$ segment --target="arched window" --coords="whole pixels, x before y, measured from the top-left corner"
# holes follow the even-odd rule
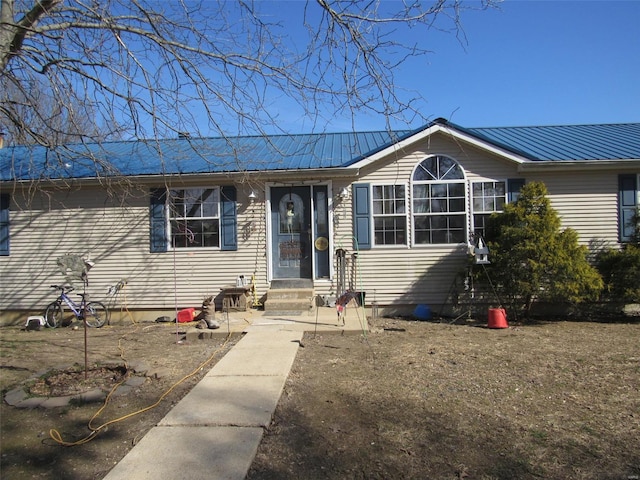
[[[456,161],[446,156],[437,155],[426,158],[415,169],[412,177],[413,223],[414,232],[413,236],[415,244],[451,244],[462,243],[466,241],[467,220],[464,171]]]

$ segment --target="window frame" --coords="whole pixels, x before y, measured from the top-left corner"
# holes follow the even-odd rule
[[[409,207],[408,209],[409,200],[408,187],[406,183],[381,182],[381,183],[371,183],[371,218],[372,240],[372,246],[381,248],[398,247],[409,247]],[[376,236],[378,232],[376,228],[376,219],[387,219],[394,218],[396,219],[403,218],[404,224],[404,238],[401,242],[387,243],[377,243]],[[384,213],[384,203],[389,201],[393,202],[395,211],[397,201],[402,200],[402,205],[404,208],[404,212]],[[376,189],[380,188],[384,192],[385,187],[393,187],[394,198],[390,199],[383,197],[377,201],[376,197]],[[403,188],[404,194],[402,198],[395,196],[397,188]],[[382,213],[376,213],[376,208],[377,202],[382,202]],[[395,239],[397,240],[397,234],[401,231],[393,229]]]
[[[425,157],[415,165],[410,178],[410,205],[411,213],[410,217],[411,229],[411,247],[424,248],[450,246],[456,246],[468,243],[469,237],[469,183],[465,170],[459,162],[450,156],[442,154],[433,154]],[[427,218],[431,227],[427,229],[430,236],[441,229],[434,229],[431,222],[438,217],[445,218],[447,223],[445,235],[450,235],[454,232],[462,232],[462,237],[460,241],[442,242],[430,242],[422,243],[417,241],[418,235],[416,231],[418,224],[418,219]],[[416,187],[420,185],[425,185],[427,189],[427,196],[419,199],[430,202],[438,197],[432,195],[432,186],[447,185],[447,193],[445,197],[447,206],[447,210],[443,212],[433,212],[430,203],[426,212],[416,212]],[[438,162],[436,176],[424,167],[425,162],[430,161],[434,157],[439,162],[444,159],[453,163],[461,178],[446,178],[452,168],[442,169]],[[416,173],[421,168],[429,173],[433,180],[416,179]],[[450,185],[454,185],[461,189],[463,195],[450,195]],[[450,209],[452,201],[461,202],[462,210],[456,211]],[[451,228],[451,221],[454,217],[459,219],[460,228]],[[444,175],[440,174],[444,171]]]
[[[631,222],[634,215],[640,212],[640,173],[632,173],[628,174],[618,174],[618,241],[622,244],[633,242],[635,237],[640,233],[636,231],[637,225],[631,225],[627,232],[627,222]],[[635,205],[627,201],[630,189],[627,187],[631,186],[626,182],[630,180],[633,184]]]
[[[222,227],[223,218],[222,205],[222,190],[220,186],[201,186],[197,186],[178,188],[170,188],[168,191],[167,200],[165,204],[165,225],[168,244],[168,250],[201,250],[205,249],[214,250],[218,250],[222,249],[223,234]],[[218,242],[214,245],[206,245],[204,240],[205,236],[204,227],[198,232],[192,232],[193,235],[199,235],[201,238],[201,244],[193,245],[176,245],[176,235],[173,229],[173,224],[181,221],[190,222],[200,222],[215,221],[217,232],[215,235]],[[204,209],[207,202],[192,202],[192,206],[199,204],[200,216],[189,216],[187,211],[183,210],[184,215],[173,215],[174,207],[176,204],[175,199],[179,198],[176,192],[194,192],[201,191],[200,199],[206,190],[211,190],[215,196],[215,204],[216,210],[215,215],[205,215]],[[183,208],[187,208],[188,203],[182,202]],[[185,232],[185,244],[187,241],[187,233]]]
[[[10,211],[11,203],[11,196],[7,193],[0,193],[0,256],[10,256],[10,243],[11,209]]]
[[[488,179],[479,179],[470,181],[470,199],[469,203],[470,211],[470,219],[471,223],[470,234],[474,237],[478,235],[478,230],[483,238],[485,234],[486,219],[494,213],[502,213],[504,210],[504,206],[509,203],[509,191],[508,187],[509,183],[507,179],[502,180]],[[494,190],[497,184],[503,184],[502,205],[503,208],[499,209],[496,208],[496,201],[499,197],[495,194],[493,195],[494,203],[494,210],[488,210],[476,211],[475,204],[476,198],[480,198],[484,199],[491,198],[485,195],[481,197],[475,197],[475,188],[474,187],[479,184],[483,185],[483,191],[484,189],[484,184],[493,184]],[[476,224],[476,216],[484,217],[483,226],[479,229]]]

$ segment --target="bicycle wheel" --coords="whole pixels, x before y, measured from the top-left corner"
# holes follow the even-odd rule
[[[45,312],[45,321],[47,326],[51,328],[55,328],[61,325],[63,316],[63,311],[60,303],[56,302],[53,302],[47,306]]]
[[[100,302],[91,302],[86,305],[86,314],[85,318],[88,326],[98,328],[102,327],[108,320],[109,313],[105,305]]]

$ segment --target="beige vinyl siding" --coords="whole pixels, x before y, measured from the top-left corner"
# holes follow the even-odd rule
[[[343,180],[333,183],[333,251],[340,248],[350,251],[353,251],[353,236],[352,195],[351,184]],[[348,198],[342,199],[338,195],[346,187],[349,194]]]
[[[551,174],[538,174],[529,177],[526,181],[541,181],[546,185],[552,206],[558,213],[561,219],[562,228],[572,228],[578,233],[580,242],[585,245],[594,240],[603,241],[611,245],[618,244],[618,175],[614,173],[602,172],[573,172],[558,172]]]
[[[238,189],[238,251],[223,251],[216,249],[182,249],[160,253],[149,253],[149,201],[148,190],[133,192],[117,192],[118,203],[97,188],[73,191],[69,193],[51,192],[51,199],[43,198],[36,199],[29,208],[19,205],[11,210],[11,255],[0,262],[2,277],[2,309],[42,309],[55,297],[50,285],[62,283],[63,279],[55,260],[65,254],[89,255],[96,264],[89,274],[89,291],[93,299],[111,303],[114,308],[130,307],[155,309],[174,308],[177,300],[178,308],[200,305],[205,296],[219,294],[221,287],[235,283],[236,276],[256,274],[259,291],[266,291],[265,248],[266,232],[263,203],[250,205],[244,193]],[[107,295],[109,287],[124,279],[128,280],[125,289],[116,299]]]
[[[445,300],[455,276],[462,272],[465,268],[467,247],[463,245],[452,245],[417,249],[397,248],[374,249],[361,252],[358,257],[357,290],[366,291],[367,304],[374,300],[382,305],[413,305],[424,302],[433,306],[442,304]]]

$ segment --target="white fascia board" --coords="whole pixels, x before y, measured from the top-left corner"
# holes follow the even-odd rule
[[[622,159],[618,160],[604,159],[590,159],[588,160],[571,160],[539,161],[529,162],[518,167],[518,172],[545,172],[551,170],[557,171],[586,170],[592,171],[595,170],[610,170],[614,169],[619,170],[627,170],[625,169],[635,170],[640,169],[640,159]]]
[[[453,128],[441,125],[432,125],[432,126],[413,135],[351,165],[352,168],[362,168],[382,158],[406,149],[407,147],[424,139],[435,133],[440,132],[446,134],[484,150],[503,157],[519,164],[531,163],[532,160],[499,147],[470,135],[459,131]]]
[[[184,183],[196,183],[206,181],[218,181],[222,179],[237,182],[245,181],[250,177],[257,180],[273,180],[300,181],[312,179],[357,178],[360,169],[353,167],[334,167],[332,168],[284,170],[249,171],[243,172],[225,172],[182,174],[161,174],[120,176],[90,177],[37,180],[33,179],[7,180],[0,181],[0,185],[28,184],[36,182],[42,184],[54,186],[84,185],[88,186],[103,185],[107,183],[119,184],[155,185],[161,183],[173,184]]]

